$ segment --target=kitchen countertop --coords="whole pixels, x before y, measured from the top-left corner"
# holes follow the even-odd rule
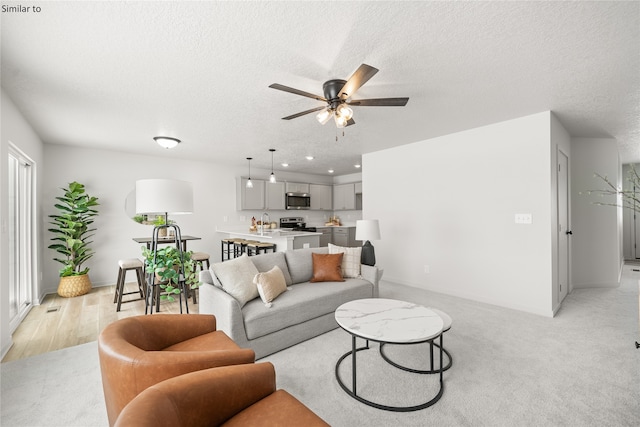
[[[227,229],[216,229],[217,232],[249,237],[273,239],[278,238],[293,238],[297,237],[318,235],[323,234],[318,232],[292,231],[281,229],[272,229],[266,230],[262,235],[259,231],[253,232],[249,231],[248,228],[240,227],[235,229],[231,227]]]

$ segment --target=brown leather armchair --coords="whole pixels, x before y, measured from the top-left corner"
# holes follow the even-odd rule
[[[224,332],[216,330],[216,318],[212,315],[188,314],[156,314],[125,318],[108,325],[99,336],[98,343],[101,372],[109,423],[113,425],[123,408],[137,395],[150,386],[169,378],[191,372],[215,367],[239,364],[249,364],[255,362],[255,352],[250,349],[240,349]]]
[[[116,421],[115,427],[170,427],[241,426],[308,427],[329,425],[294,397],[282,389],[276,391],[275,370],[270,362],[253,364],[221,367],[194,372],[169,379],[150,387],[141,393],[126,406]]]

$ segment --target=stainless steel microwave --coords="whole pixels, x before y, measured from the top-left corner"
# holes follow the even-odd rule
[[[285,194],[285,205],[287,210],[299,210],[310,209],[310,195],[307,193],[301,193],[289,192]]]

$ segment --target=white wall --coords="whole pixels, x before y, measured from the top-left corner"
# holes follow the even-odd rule
[[[8,172],[7,163],[9,142],[13,144],[25,154],[34,161],[35,189],[37,195],[42,187],[43,144],[30,125],[2,88],[1,95],[1,130],[0,153],[0,258],[0,347],[3,357],[12,344],[9,317],[9,291],[10,287],[8,272],[8,246],[7,223],[9,219],[8,210]],[[39,279],[42,268],[41,260],[43,252],[42,248],[38,245],[34,262],[36,280]],[[41,216],[41,204],[37,198],[34,206],[37,217]],[[36,223],[36,240],[42,240],[42,229]],[[35,285],[39,288],[39,282]]]
[[[176,215],[170,218],[176,220],[183,234],[198,236],[203,240],[189,242],[188,249],[209,252],[214,263],[220,259],[220,235],[214,230],[228,226],[250,225],[251,216],[259,217],[263,211],[236,211],[236,177],[246,174],[246,167],[235,167],[204,161],[172,160],[165,157],[143,156],[111,151],[45,144],[46,161],[44,186],[42,195],[44,214],[41,220],[46,223],[47,215],[55,212],[53,205],[60,188],[75,180],[86,185],[88,194],[99,198],[99,215],[94,223],[97,229],[92,246],[96,254],[86,265],[91,268],[89,275],[94,286],[114,284],[117,277],[117,262],[119,258],[141,257],[140,244],[135,243],[131,238],[151,236],[152,227],[135,223],[125,214],[124,203],[127,196],[135,187],[136,180],[150,178],[170,178],[191,181],[194,186],[194,213],[189,215]],[[56,292],[59,265],[52,260],[54,253],[45,248],[43,294]],[[283,210],[269,212],[271,220],[276,221],[283,216],[303,216],[308,223],[319,224],[328,219],[330,212],[306,211],[302,213]],[[334,177],[282,172],[277,172],[278,179],[283,181],[308,182],[332,184]],[[251,171],[253,178],[268,177],[270,172],[257,169]],[[48,246],[51,233],[45,232],[43,247]],[[355,217],[361,213],[351,212]]]
[[[612,182],[620,184],[621,169],[616,140],[608,138],[572,138],[571,176],[572,180],[572,236],[573,244],[572,275],[574,288],[597,287],[614,287],[618,285],[623,262],[622,249],[622,217],[621,209],[613,206],[599,206],[593,202],[616,203],[616,197],[603,197],[593,194],[589,195],[587,191],[607,188],[602,180],[594,176],[595,172],[609,177]]]
[[[551,187],[551,112],[546,112],[378,152],[363,155],[364,218],[379,218],[382,238],[375,243],[377,264],[384,269],[384,280],[408,285],[548,316],[553,316],[552,291]],[[515,213],[531,213],[534,219],[531,225],[514,224]],[[430,273],[425,273],[425,266],[429,267]]]

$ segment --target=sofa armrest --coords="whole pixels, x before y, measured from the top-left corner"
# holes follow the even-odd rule
[[[382,275],[382,270],[380,270],[376,267],[363,264],[361,266],[361,274],[362,278],[372,283],[373,285],[373,297],[377,298],[379,295],[379,280]]]
[[[215,314],[217,329],[225,332],[239,346],[244,348],[248,347],[248,341],[244,324],[244,320],[240,305],[237,300],[220,288],[213,285],[213,284],[202,281],[199,290],[199,313],[204,314]]]

